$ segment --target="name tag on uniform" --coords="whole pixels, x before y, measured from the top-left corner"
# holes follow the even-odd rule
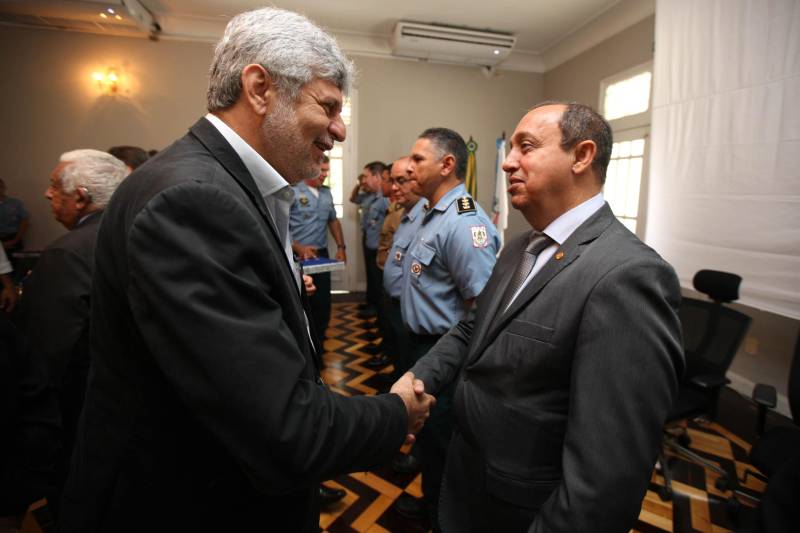
[[[476,225],[470,227],[472,235],[472,239],[473,247],[480,248],[487,247],[489,243],[488,238],[488,234],[485,225]]]

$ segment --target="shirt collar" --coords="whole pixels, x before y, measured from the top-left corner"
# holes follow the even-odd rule
[[[413,222],[415,219],[424,208],[426,202],[424,198],[420,198],[416,204],[409,210],[405,212],[402,218],[405,221]]]
[[[449,205],[459,197],[464,196],[467,194],[466,188],[463,182],[461,182],[453,188],[446,193],[437,203],[433,208],[435,210],[442,211],[446,211]]]
[[[231,128],[223,120],[209,112],[205,117],[220,133],[228,142],[240,158],[253,178],[262,197],[272,196],[279,192],[284,191],[276,198],[286,201],[289,194],[293,200],[293,192],[287,181],[259,154]],[[288,191],[282,190],[288,187]]]
[[[543,232],[561,246],[579,226],[604,205],[604,199],[602,193],[598,194],[564,213],[546,227]]]

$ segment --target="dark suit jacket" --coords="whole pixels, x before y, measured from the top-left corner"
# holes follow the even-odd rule
[[[522,529],[538,532],[627,532],[636,520],[660,443],[661,430],[683,369],[680,328],[676,310],[680,299],[679,284],[672,268],[617,221],[606,203],[571,235],[553,258],[542,268],[504,314],[496,317],[500,299],[520,257],[528,235],[513,239],[502,253],[471,317],[460,323],[411,370],[425,381],[426,389],[436,392],[458,375],[454,407],[458,432],[478,459],[485,501],[495,499],[519,510],[530,522]],[[441,519],[444,530],[465,531],[474,526],[470,521],[470,508],[454,511],[444,495]],[[462,482],[457,466],[465,457],[448,457],[446,488]]]
[[[403,442],[407,419],[402,401],[395,395],[347,398],[330,392],[321,382],[310,345],[299,292],[280,241],[255,184],[238,156],[210,122],[201,118],[182,139],[139,168],[121,184],[108,205],[98,237],[92,300],[92,367],[71,474],[63,498],[62,525],[64,531],[255,530],[316,531],[318,517],[312,497],[319,481],[347,471],[364,470],[390,458]]]
[[[20,308],[19,317],[32,358],[43,362],[47,370],[49,381],[56,390],[61,414],[62,434],[66,457],[71,453],[78,418],[82,407],[90,360],[89,351],[89,323],[90,297],[96,238],[103,212],[95,212],[86,216],[71,230],[51,243],[41,255],[24,287]]]

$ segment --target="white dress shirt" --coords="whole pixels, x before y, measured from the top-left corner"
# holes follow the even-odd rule
[[[289,232],[289,222],[290,210],[294,200],[294,191],[287,181],[259,154],[231,128],[215,115],[208,113],[205,117],[224,137],[239,156],[254,180],[257,187],[265,202],[268,211],[274,223],[283,242],[285,254],[293,272],[299,291],[302,281],[299,268],[294,259]]]
[[[539,253],[532,269],[520,287],[507,304],[506,310],[536,275],[571,235],[575,230],[604,205],[604,198],[601,192],[593,197],[564,213],[546,227],[543,232],[555,242]]]

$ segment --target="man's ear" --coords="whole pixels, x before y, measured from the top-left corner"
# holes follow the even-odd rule
[[[575,147],[574,152],[574,159],[572,169],[575,174],[580,174],[590,168],[597,151],[597,147],[594,141],[588,140],[580,141]]]
[[[92,203],[92,199],[90,193],[85,187],[80,186],[75,189],[75,202],[76,208],[80,211],[84,210]]]
[[[455,172],[456,162],[455,157],[451,154],[446,154],[441,160],[442,166],[442,170],[441,174],[445,176],[450,175],[455,176]]]
[[[249,64],[243,68],[241,76],[242,90],[241,98],[242,96],[249,106],[259,115],[264,116],[272,106],[276,97],[276,87],[268,71],[262,66],[258,64]]]

